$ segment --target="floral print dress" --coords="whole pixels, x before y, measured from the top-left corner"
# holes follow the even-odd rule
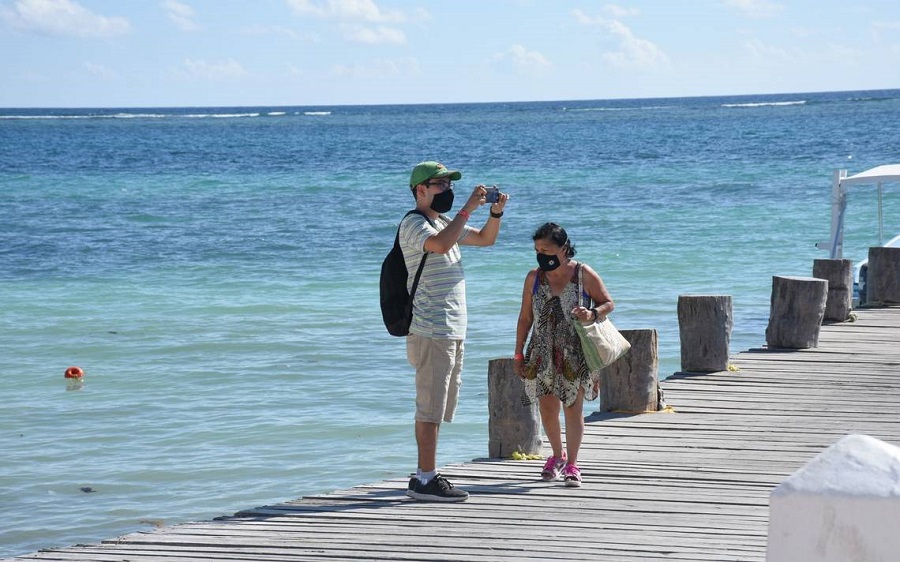
[[[545,273],[538,270],[532,298],[533,324],[525,355],[525,390],[527,403],[532,403],[542,396],[554,395],[566,406],[570,406],[575,402],[579,389],[584,389],[585,400],[594,400],[597,396],[597,382],[599,374],[590,372],[586,364],[579,339],[573,324],[576,320],[571,315],[571,310],[583,303],[578,294],[578,274],[582,265],[578,264],[572,277],[559,295],[554,295]]]

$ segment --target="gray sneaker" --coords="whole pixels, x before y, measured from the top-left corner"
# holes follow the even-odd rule
[[[465,501],[469,496],[468,492],[454,487],[448,480],[438,473],[434,478],[430,480],[427,484],[423,485],[419,479],[415,477],[411,478],[407,490],[406,495],[418,501],[445,502],[458,502]]]

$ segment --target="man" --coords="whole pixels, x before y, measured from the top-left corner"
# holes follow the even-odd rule
[[[452,207],[454,198],[453,182],[461,179],[461,173],[434,161],[427,161],[416,165],[411,174],[410,185],[418,210],[429,218],[413,213],[404,218],[399,227],[400,243],[409,272],[408,289],[412,286],[414,276],[425,251],[428,255],[413,302],[413,316],[407,340],[408,359],[416,371],[416,400],[415,433],[418,450],[418,470],[408,485],[407,495],[419,501],[466,501],[468,493],[455,487],[436,471],[436,450],[441,422],[451,422],[457,405],[467,323],[464,276],[459,245],[491,246],[496,240],[508,195],[500,193],[498,201],[491,205],[490,215],[481,230],[467,225],[472,213],[485,204],[488,191],[483,185],[477,185],[463,206],[452,218],[446,215]]]

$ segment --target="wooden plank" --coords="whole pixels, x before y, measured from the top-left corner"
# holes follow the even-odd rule
[[[215,560],[294,561],[364,560],[452,560],[477,562],[507,560],[764,561],[770,493],[774,486],[847,433],[864,433],[900,446],[900,410],[895,406],[900,386],[900,308],[857,311],[857,321],[823,326],[818,348],[796,351],[753,349],[729,358],[739,370],[705,374],[676,374],[661,384],[675,413],[589,415],[580,460],[585,486],[574,489],[538,480],[542,462],[483,459],[442,467],[442,472],[473,495],[463,504],[423,504],[405,498],[406,476],[243,511],[234,516],[135,533],[104,542],[38,552],[14,560],[193,562]]]

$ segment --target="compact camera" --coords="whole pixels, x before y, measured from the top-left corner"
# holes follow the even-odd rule
[[[496,185],[491,187],[486,187],[486,200],[485,198],[486,203],[495,203],[499,201],[500,191]]]

